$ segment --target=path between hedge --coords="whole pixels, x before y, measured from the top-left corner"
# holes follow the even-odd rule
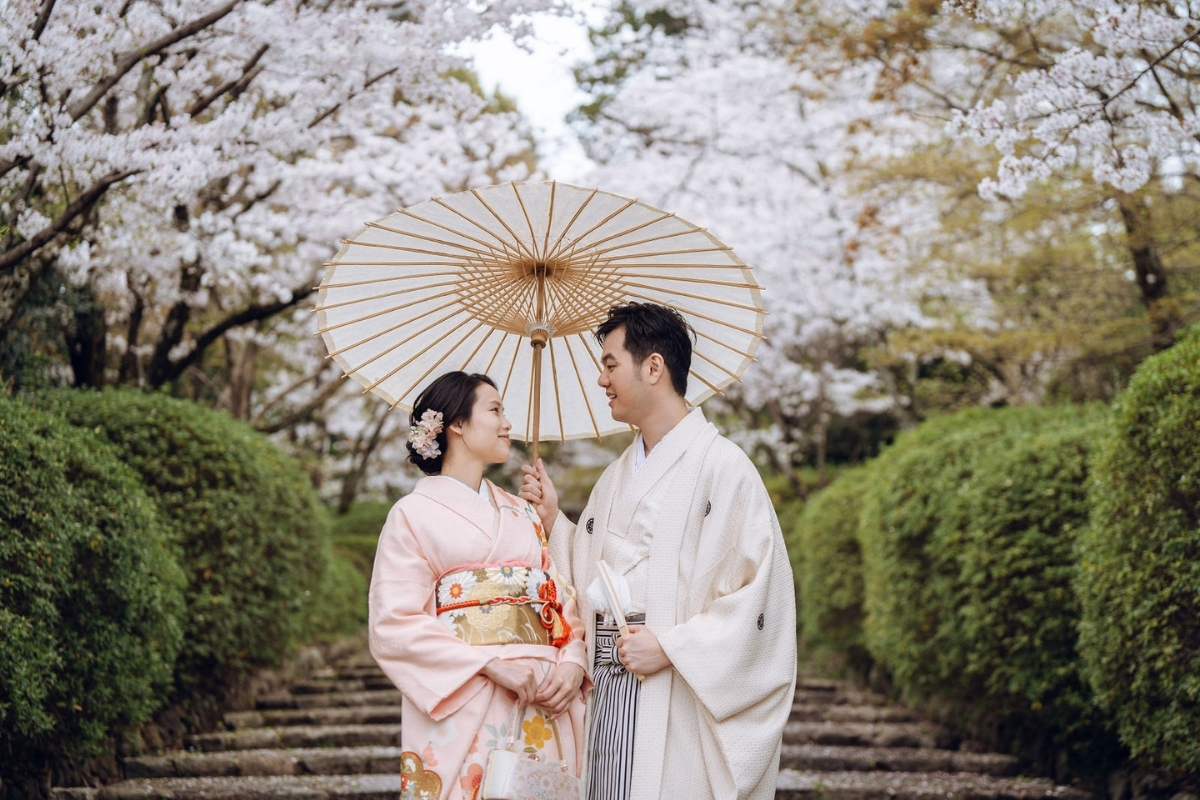
[[[290,686],[284,693],[260,698],[255,711],[226,713],[222,731],[189,737],[189,752],[125,759],[126,780],[103,788],[55,788],[53,800],[130,800],[148,798],[183,800],[255,800],[277,797],[312,799],[395,800],[399,794],[400,696],[367,654],[359,653]],[[1049,797],[1087,800],[1088,794],[1038,778],[1017,777],[1017,760],[1007,755],[970,752],[950,731],[921,720],[916,714],[881,697],[834,681],[801,680],[787,727],[776,794],[778,800],[947,800],[1020,800]]]

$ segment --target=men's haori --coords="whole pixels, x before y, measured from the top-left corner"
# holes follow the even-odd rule
[[[759,474],[745,454],[694,409],[657,444],[639,467],[640,438],[602,474],[576,527],[560,514],[549,538],[552,558],[577,592],[581,620],[587,629],[588,669],[596,669],[597,611],[585,590],[596,579],[596,562],[610,553],[631,577],[633,612],[644,612],[646,627],[656,634],[673,667],[646,677],[638,693],[629,800],[657,800],[662,797],[765,799],[774,797],[783,729],[791,709],[796,673],[795,604],[793,578],[777,519]],[[588,715],[613,713],[589,703]]]

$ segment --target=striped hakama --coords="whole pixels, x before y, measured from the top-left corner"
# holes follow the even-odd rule
[[[591,721],[589,733],[589,773],[588,800],[627,800],[631,784],[640,682],[620,663],[615,651],[615,642],[619,632],[616,625],[606,625],[598,615],[595,630],[593,685],[589,698]],[[644,620],[643,614],[629,616],[629,624],[641,624]]]

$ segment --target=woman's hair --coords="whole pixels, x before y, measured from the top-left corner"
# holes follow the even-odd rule
[[[481,383],[497,388],[493,380],[484,374],[455,371],[440,376],[427,386],[417,398],[410,416],[410,426],[416,426],[424,413],[431,410],[442,413],[442,430],[435,436],[440,453],[432,458],[426,458],[416,451],[411,441],[406,445],[409,452],[409,461],[428,475],[439,475],[448,446],[447,431],[452,424],[469,421],[476,396],[476,390]]]

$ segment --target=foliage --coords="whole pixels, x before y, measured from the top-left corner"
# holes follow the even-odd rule
[[[307,592],[306,617],[302,637],[307,640],[328,641],[360,634],[366,629],[368,618],[368,573],[364,574],[362,563],[355,555],[334,546],[325,561],[325,568],[319,586],[311,592],[311,597]]]
[[[371,576],[375,553],[380,533],[392,506],[390,503],[375,501],[362,501],[354,504],[345,514],[336,515],[332,519],[332,541],[336,551],[341,551],[342,557],[350,559],[367,578]]]
[[[858,518],[864,495],[870,488],[873,472],[868,465],[844,471],[831,485],[811,497],[793,523],[792,538],[800,554],[796,571],[800,635],[802,644],[818,654],[838,654],[851,672],[863,676],[869,668],[871,659],[865,645],[863,630],[863,562],[858,536]]]
[[[117,452],[94,434],[16,400],[0,397],[0,612],[0,777],[8,781],[21,771],[36,779],[37,767],[52,757],[91,756],[113,732],[142,722],[166,698],[181,637],[184,578],[175,560],[175,544],[152,502],[140,488],[137,474],[119,460]]]
[[[73,424],[88,428],[115,446],[122,460],[139,474],[145,487],[175,531],[180,545],[180,563],[187,580],[186,640],[176,670],[182,684],[226,682],[256,666],[276,664],[292,641],[302,632],[305,603],[320,602],[310,594],[318,588],[323,570],[328,518],[309,481],[291,459],[247,425],[190,402],[125,390],[87,391],[64,390],[46,397],[47,404]]]
[[[1145,362],[1116,404],[1113,424],[1097,449],[1093,464],[1091,527],[1080,548],[1080,566],[1076,587],[1081,599],[1083,620],[1080,639],[1086,673],[1100,703],[1115,715],[1122,740],[1139,760],[1154,766],[1200,772],[1200,459],[1200,330],[1196,329],[1173,348]]]
[[[1077,646],[1078,600],[1072,586],[1077,539],[1088,521],[1087,455],[1104,419],[1094,408],[1070,407],[967,411],[937,420],[901,437],[873,466],[874,481],[862,510],[860,534],[865,568],[866,643],[872,655],[886,666],[905,695],[920,701],[947,702],[965,707],[978,722],[995,726],[1017,751],[1044,753],[1063,749],[1079,769],[1095,767],[1111,754],[1111,741],[1080,672]]]

